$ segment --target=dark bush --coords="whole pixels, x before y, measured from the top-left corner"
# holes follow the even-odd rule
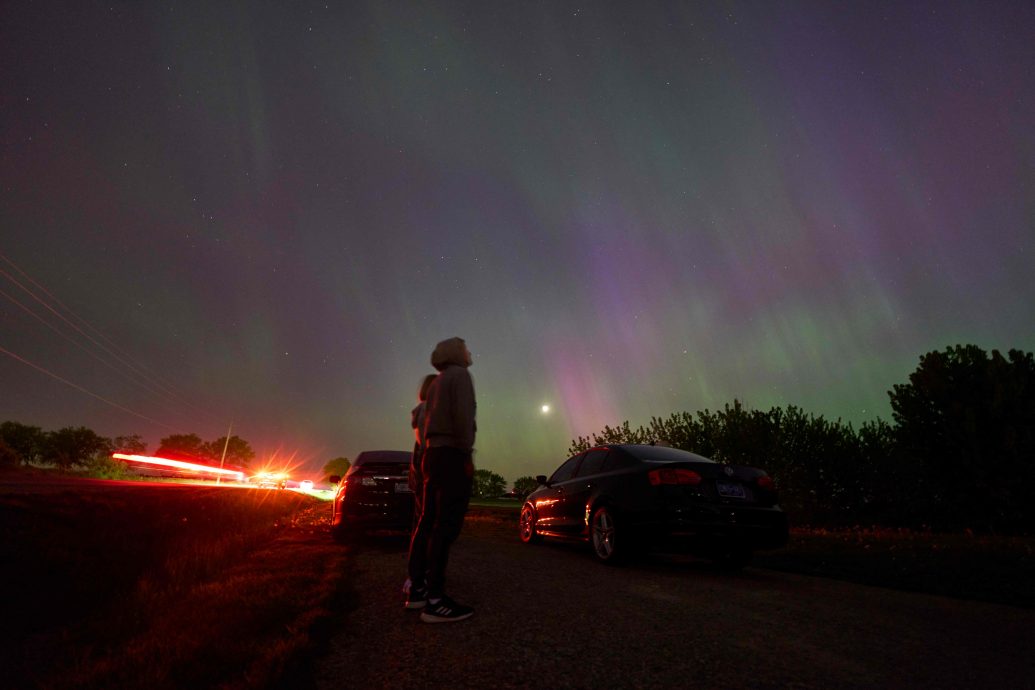
[[[571,442],[570,454],[602,443],[645,443],[659,441],[727,463],[756,465],[771,473],[781,488],[781,501],[794,522],[821,527],[876,525],[954,530],[970,529],[1004,533],[1031,533],[1035,528],[1035,503],[1031,499],[1035,476],[1035,356],[1012,349],[1005,358],[996,350],[989,355],[973,344],[925,354],[906,384],[896,385],[890,394],[894,426],[880,420],[863,424],[858,430],[840,420],[830,421],[792,406],[764,411],[746,409],[738,400],[716,412],[677,413],[665,419],[653,417],[646,426],[631,428],[628,422]]]

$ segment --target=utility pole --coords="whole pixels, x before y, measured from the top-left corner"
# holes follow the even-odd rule
[[[220,465],[220,470],[223,470],[224,463],[232,428],[232,422],[231,422],[227,433],[221,458]],[[222,473],[217,476],[217,484],[221,484],[221,479]]]

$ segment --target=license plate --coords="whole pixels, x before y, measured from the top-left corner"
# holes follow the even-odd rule
[[[412,493],[412,491],[408,483],[409,482],[400,482],[395,484],[395,493]]]
[[[724,497],[739,498],[744,499],[746,496],[744,488],[741,484],[721,481],[717,481],[716,485],[719,495]]]

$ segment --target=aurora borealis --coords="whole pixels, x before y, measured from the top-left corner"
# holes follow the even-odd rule
[[[141,433],[152,445],[173,432],[218,438],[230,425],[261,454],[293,454],[314,471],[330,458],[369,449],[410,447],[409,412],[435,342],[458,334],[470,343],[479,408],[476,464],[507,477],[550,472],[573,438],[622,422],[717,407],[738,398],[751,408],[792,405],[855,423],[891,415],[886,392],[914,369],[921,353],[959,343],[1035,350],[1035,6],[1028,2],[416,3],[5,3],[0,10],[0,136],[0,372],[0,418],[51,428],[85,425],[106,436]],[[24,290],[67,306],[78,332]]]

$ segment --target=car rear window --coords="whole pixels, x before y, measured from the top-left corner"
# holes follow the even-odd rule
[[[350,469],[350,474],[355,473],[360,473],[368,475],[386,472],[395,473],[408,471],[409,466],[408,463],[392,462],[368,462]]]
[[[359,454],[352,466],[360,466],[368,464],[409,464],[412,454],[408,451],[366,451]]]
[[[626,446],[624,449],[640,459],[655,462],[705,462],[714,463],[714,461],[702,456],[679,449],[663,446]]]
[[[604,463],[601,469],[602,472],[609,472],[633,466],[637,464],[638,460],[625,452],[617,448],[613,448],[607,455]]]

